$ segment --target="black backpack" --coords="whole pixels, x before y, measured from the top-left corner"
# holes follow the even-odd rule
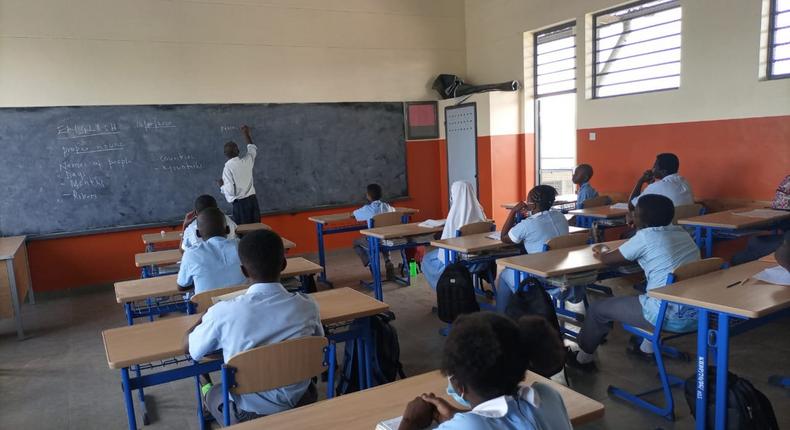
[[[376,350],[371,369],[374,385],[379,385],[395,381],[399,377],[403,380],[406,376],[399,358],[400,350],[397,330],[390,323],[396,316],[389,311],[373,316],[371,329],[373,340]],[[344,354],[343,369],[339,376],[337,387],[337,394],[343,394],[359,391],[359,364],[357,360],[355,342],[346,342]],[[366,322],[360,321],[353,324],[361,324]]]
[[[461,263],[454,263],[449,265],[445,268],[438,281],[436,290],[437,296],[438,318],[445,323],[452,323],[460,315],[479,311],[480,309],[474,288],[472,277],[467,267]]]
[[[728,371],[727,404],[727,430],[778,430],[778,424],[771,403],[765,395],[759,391],[747,380],[739,377]],[[706,416],[706,429],[713,429],[715,420],[715,403],[716,367],[708,366],[708,400]],[[685,381],[684,394],[692,415],[696,417],[696,374]]]
[[[543,317],[555,331],[559,345],[563,345],[563,341],[561,331],[553,301],[540,282],[536,278],[530,277],[520,283],[518,290],[511,298],[505,310],[505,314],[512,319],[516,321],[524,316],[530,315]],[[546,361],[542,362],[540,368],[531,368],[531,370],[546,377],[550,377],[555,374],[563,370],[565,361],[563,360]],[[501,288],[509,288],[502,284]]]

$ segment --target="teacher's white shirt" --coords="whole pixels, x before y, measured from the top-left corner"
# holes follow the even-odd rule
[[[255,194],[253,178],[253,171],[254,163],[257,153],[257,146],[253,144],[248,144],[246,154],[228,160],[225,164],[222,175],[223,184],[220,190],[228,202],[231,203],[236,200],[240,200]]]

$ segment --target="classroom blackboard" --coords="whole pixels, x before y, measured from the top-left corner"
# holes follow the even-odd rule
[[[223,210],[231,210],[215,183],[226,161],[222,147],[229,139],[238,143],[243,155],[247,149],[239,125],[249,124],[259,150],[254,169],[257,196],[263,213],[294,212],[307,209],[362,203],[367,182],[381,183],[388,199],[408,196],[406,170],[403,103],[343,103],[107,106],[26,108],[0,108],[0,183],[5,191],[0,199],[0,236],[23,234],[40,235],[94,231],[173,223],[191,209],[195,196],[204,193],[215,195]]]

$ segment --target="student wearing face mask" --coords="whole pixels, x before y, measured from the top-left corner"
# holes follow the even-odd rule
[[[542,383],[527,385],[522,383],[528,369],[538,372],[553,367],[564,359],[563,347],[556,333],[543,318],[534,316],[523,317],[517,322],[494,312],[480,312],[461,316],[456,320],[444,346],[441,370],[448,379],[447,395],[455,401],[453,403],[433,393],[424,393],[408,404],[399,430],[415,430],[429,427],[435,419],[439,424],[438,430],[568,430],[572,428],[562,396],[550,386]]]

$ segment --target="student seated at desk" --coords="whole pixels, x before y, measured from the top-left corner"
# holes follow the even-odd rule
[[[750,237],[747,244],[746,249],[736,254],[731,261],[731,265],[737,265],[756,260],[768,255],[775,251],[782,243],[784,239],[784,232],[790,231],[790,219],[779,223],[775,230]],[[771,208],[781,210],[790,210],[790,176],[788,174],[778,186]]]
[[[657,155],[655,163],[651,170],[647,170],[638,180],[629,198],[629,210],[633,210],[642,195],[654,194],[666,196],[673,202],[674,206],[681,206],[694,204],[694,197],[690,186],[686,180],[678,174],[679,168],[679,159],[675,154],[669,153],[663,153]],[[642,188],[646,183],[647,185],[643,191]]]
[[[591,165],[587,164],[581,164],[574,170],[572,178],[573,183],[579,186],[577,197],[576,209],[580,209],[584,208],[584,201],[597,197],[598,197],[598,193],[589,183],[593,175],[593,169]]]
[[[217,200],[212,196],[203,194],[195,199],[194,210],[186,214],[183,224],[183,233],[181,245],[182,251],[193,246],[202,241],[197,235],[197,217],[201,211],[207,208],[218,208]],[[236,239],[235,232],[237,225],[229,216],[225,215],[226,223],[229,229],[228,239]]]
[[[523,243],[524,248],[528,254],[543,252],[544,244],[552,238],[569,234],[569,225],[564,215],[560,211],[551,210],[558,192],[552,187],[547,185],[538,185],[529,192],[526,202],[519,202],[511,211],[506,220],[501,233],[501,240],[506,243],[517,244]],[[500,279],[497,290],[496,309],[500,312],[504,312],[511,297],[516,291],[517,287],[514,283],[512,269],[507,269],[500,274]],[[568,299],[574,303],[580,303],[583,299],[583,288],[580,293],[577,289],[567,289]],[[515,218],[519,213],[526,214],[529,210],[529,215],[516,225]]]
[[[568,430],[572,428],[566,408],[560,394],[547,384],[536,383],[531,386],[521,385],[527,370],[542,366],[557,367],[553,364],[563,359],[563,348],[556,333],[550,335],[549,330],[555,330],[541,317],[524,317],[517,322],[493,312],[479,312],[461,316],[456,320],[444,346],[441,370],[448,378],[447,392],[462,409],[433,393],[422,394],[407,405],[399,430],[415,430],[429,427],[434,419],[440,423],[438,430]]]
[[[668,275],[680,266],[700,259],[700,252],[693,239],[681,226],[673,225],[674,205],[669,198],[659,195],[644,195],[637,201],[635,220],[638,230],[636,234],[617,249],[609,250],[602,244],[594,249],[594,255],[606,264],[615,266],[635,261],[643,268],[647,279],[647,291],[665,286]],[[643,294],[638,296],[629,296],[606,298],[591,303],[578,338],[580,350],[576,355],[569,354],[569,364],[584,370],[594,370],[593,354],[612,328],[611,324],[616,321],[653,331],[661,301]],[[696,330],[696,309],[678,304],[668,304],[664,324],[665,329],[674,332],[684,332]],[[628,349],[629,353],[641,356],[653,355],[652,344],[644,340],[639,347],[634,346]]]
[[[282,240],[276,233],[266,230],[258,230],[245,235],[239,244],[239,254],[241,261],[241,271],[254,282],[245,293],[231,300],[222,301],[210,307],[200,322],[188,336],[188,350],[191,357],[196,361],[217,350],[222,350],[225,362],[238,353],[260,346],[308,336],[324,336],[317,303],[308,295],[287,292],[280,282],[280,273],[287,265]],[[264,392],[245,394],[232,397],[233,410],[230,415],[232,424],[283,411],[315,401],[317,397],[317,390],[309,379],[298,383]],[[223,422],[223,404],[222,385],[214,385],[206,395],[206,406],[218,422]]]
[[[383,193],[381,186],[375,183],[367,185],[366,196],[369,203],[353,212],[354,218],[358,221],[366,222],[378,214],[385,213],[394,212],[395,208],[385,202],[381,201]],[[366,268],[369,264],[368,245],[368,240],[366,236],[354,239],[353,248]],[[394,279],[394,267],[391,261],[389,251],[381,251],[385,261],[386,279]]]
[[[177,279],[178,286],[184,289],[194,286],[195,294],[214,289],[237,285],[245,282],[246,278],[241,270],[237,247],[239,242],[235,239],[228,239],[229,228],[226,224],[225,215],[217,208],[206,208],[198,214],[196,236],[204,239],[186,250],[182,257]]]
[[[482,207],[477,199],[475,190],[471,183],[464,181],[455,181],[451,187],[451,204],[440,239],[446,239],[456,237],[457,230],[468,224],[485,221],[487,218]],[[443,250],[436,249],[426,254],[423,258],[421,266],[424,276],[431,288],[436,289],[439,279],[447,264]],[[469,272],[481,271],[483,267],[472,267]]]

